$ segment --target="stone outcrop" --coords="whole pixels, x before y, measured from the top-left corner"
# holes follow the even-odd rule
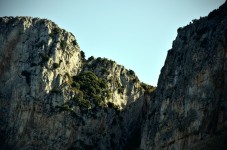
[[[216,149],[222,149],[226,148],[227,132],[226,133],[227,121],[227,37],[227,2],[218,9],[212,12],[206,17],[194,21],[189,25],[178,29],[178,35],[173,43],[172,49],[169,50],[165,63],[160,75],[157,88],[155,92],[155,97],[151,104],[143,130],[142,136],[141,149]]]
[[[143,94],[145,90],[132,70],[128,70],[121,66],[110,60],[99,58],[86,60],[77,43],[75,37],[71,34],[60,28],[54,23],[48,20],[28,17],[4,17],[0,19],[0,107],[0,118],[1,148],[10,149],[66,149],[70,148],[83,149],[123,149],[126,144],[130,141],[132,135],[140,131],[142,120]],[[91,84],[90,88],[86,88],[86,84]],[[78,81],[79,77],[84,80]]]

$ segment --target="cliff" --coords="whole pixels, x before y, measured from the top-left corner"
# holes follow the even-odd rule
[[[146,150],[155,149],[227,149],[226,143],[227,139],[227,92],[227,1],[219,9],[212,12],[206,17],[196,20],[184,27],[178,29],[178,35],[173,43],[172,49],[170,49],[160,75],[157,88],[141,83],[133,71],[129,70],[113,61],[105,58],[97,58],[91,57],[85,60],[85,54],[80,48],[74,36],[70,33],[65,31],[49,20],[29,17],[0,17],[0,149],[104,149],[142,149]]]
[[[72,148],[81,149],[122,149],[130,140],[131,136],[139,132],[142,122],[143,93],[148,86],[140,82],[132,70],[128,70],[112,61],[107,59],[101,58],[96,59],[92,57],[86,60],[84,54],[80,49],[73,35],[60,28],[54,23],[48,20],[28,17],[4,17],[0,19],[0,83],[0,119],[1,147],[4,149],[64,149]]]
[[[143,130],[141,148],[144,149],[226,149],[227,134],[226,130],[227,124],[227,43],[227,2],[218,9],[212,12],[206,17],[194,21],[189,25],[178,29],[178,35],[173,43],[172,49],[169,50],[164,66],[161,70],[157,88],[155,92],[154,100],[150,106],[150,107]]]

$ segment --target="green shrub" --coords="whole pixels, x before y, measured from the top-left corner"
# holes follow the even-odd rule
[[[80,84],[77,82],[73,82],[71,85],[71,86],[76,88],[79,89],[80,89]]]
[[[60,34],[61,33],[61,29],[57,26],[54,28],[53,29],[49,35],[49,36],[53,38],[55,34]]]
[[[88,71],[85,71],[83,72],[77,76],[73,76],[72,78],[73,82],[72,86],[76,88],[84,93],[84,99],[93,101],[93,103],[97,106],[104,106],[104,101],[106,96],[110,97],[109,96],[109,94],[110,92],[108,88],[107,83],[106,81],[98,77],[92,72]],[[77,85],[78,83],[79,85],[79,86]]]
[[[75,40],[74,39],[73,43],[75,46],[78,45],[77,41]]]
[[[41,60],[40,64],[42,65],[49,60],[50,57],[46,54],[44,53],[39,53],[39,58],[40,56]]]
[[[58,27],[56,27],[53,29],[54,33],[61,33],[61,29]]]
[[[101,56],[100,58],[99,56],[96,60],[97,62],[101,62],[102,60]]]
[[[61,66],[57,63],[53,63],[53,69],[56,69],[60,67]]]
[[[136,73],[132,70],[130,70],[128,71],[129,75],[134,76],[135,74]]]
[[[84,62],[85,59],[85,54],[82,50],[81,52],[81,57]]]
[[[110,90],[105,90],[104,92],[103,90],[103,95],[108,99],[112,98],[111,97],[111,93]]]
[[[144,93],[146,94],[150,94],[154,92],[156,88],[157,87],[149,86],[145,91]]]
[[[153,93],[156,89],[156,87],[149,85],[146,84],[142,82],[141,85],[141,87],[145,90],[144,94],[149,94]]]
[[[101,69],[101,73],[104,74],[109,74],[110,72],[110,71],[103,67]]]
[[[61,90],[55,87],[50,91],[50,93],[59,94],[61,93]]]
[[[54,37],[54,33],[52,31],[49,35],[49,37],[53,38]]]
[[[91,106],[91,105],[90,101],[87,100],[80,97],[74,97],[73,99],[77,106],[79,106],[81,108],[90,108]]]
[[[93,95],[92,99],[95,105],[95,106],[104,107],[105,105],[104,99],[100,96],[98,95]]]
[[[184,28],[180,27],[177,29],[177,33],[178,33]]]
[[[108,88],[106,80],[103,79],[100,81],[99,82],[100,87],[104,89]]]
[[[139,81],[138,77],[135,77],[133,80],[134,83]]]
[[[108,107],[118,111],[119,110],[121,110],[118,108],[120,107],[111,102],[108,102],[107,105]]]
[[[124,92],[124,86],[122,86],[118,88],[118,93],[119,93],[123,94]]]
[[[67,45],[66,41],[61,41],[60,44],[61,48],[64,49],[65,49]]]
[[[92,56],[91,55],[88,59],[88,61],[90,61],[94,60],[94,57]]]
[[[81,90],[74,88],[73,89],[75,93],[75,97],[79,97],[83,99],[84,98],[84,94]]]

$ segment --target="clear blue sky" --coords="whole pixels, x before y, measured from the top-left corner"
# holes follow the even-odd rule
[[[186,25],[193,19],[198,19],[202,16],[206,16],[209,12],[223,4],[225,0],[63,0],[0,0],[0,16],[30,16],[50,19],[61,27],[74,34],[79,44],[81,49],[85,52],[86,56],[105,57],[113,60],[129,69],[133,69],[141,81],[149,84],[156,85],[160,71],[164,63],[168,50],[172,47],[172,42],[175,38],[177,34],[177,29]]]

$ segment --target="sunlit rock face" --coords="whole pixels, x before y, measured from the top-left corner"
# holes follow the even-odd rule
[[[226,149],[227,131],[226,133],[227,121],[227,3],[226,3],[218,9],[212,12],[206,17],[196,20],[184,27],[178,29],[178,35],[173,43],[172,49],[169,50],[164,66],[161,71],[157,88],[155,93],[155,97],[154,101],[150,107],[143,130],[142,135],[141,149],[222,149]]]
[[[78,45],[74,36],[70,33],[60,28],[54,23],[45,19],[26,17],[2,17],[0,20],[0,121],[0,149],[67,149],[71,148],[78,149],[122,149],[129,146],[133,135],[138,135],[136,146],[139,147],[140,131],[142,123],[142,116],[145,114],[143,110],[144,104],[143,95],[147,85],[141,83],[132,70],[128,70],[113,61],[102,58],[92,59],[86,60]]]
[[[65,85],[65,74],[76,75],[81,71],[81,59],[79,47],[76,45],[74,36],[58,28],[54,23],[47,20],[43,20],[27,17],[20,17],[14,18],[8,17],[0,18],[0,69],[1,67],[0,76],[0,95],[1,131],[4,136],[1,140],[2,144],[6,144],[15,148],[21,148],[28,149],[34,146],[43,145],[47,147],[51,145],[50,141],[60,141],[65,144],[71,137],[72,132],[68,126],[72,121],[64,113],[54,113],[54,106],[61,105],[67,101],[72,97],[71,93],[64,92],[67,87]],[[63,92],[59,94],[54,94],[50,91],[57,88]],[[58,148],[60,144],[59,143],[51,146]],[[62,137],[64,139],[59,139],[58,137]],[[67,119],[68,124],[65,124]]]

